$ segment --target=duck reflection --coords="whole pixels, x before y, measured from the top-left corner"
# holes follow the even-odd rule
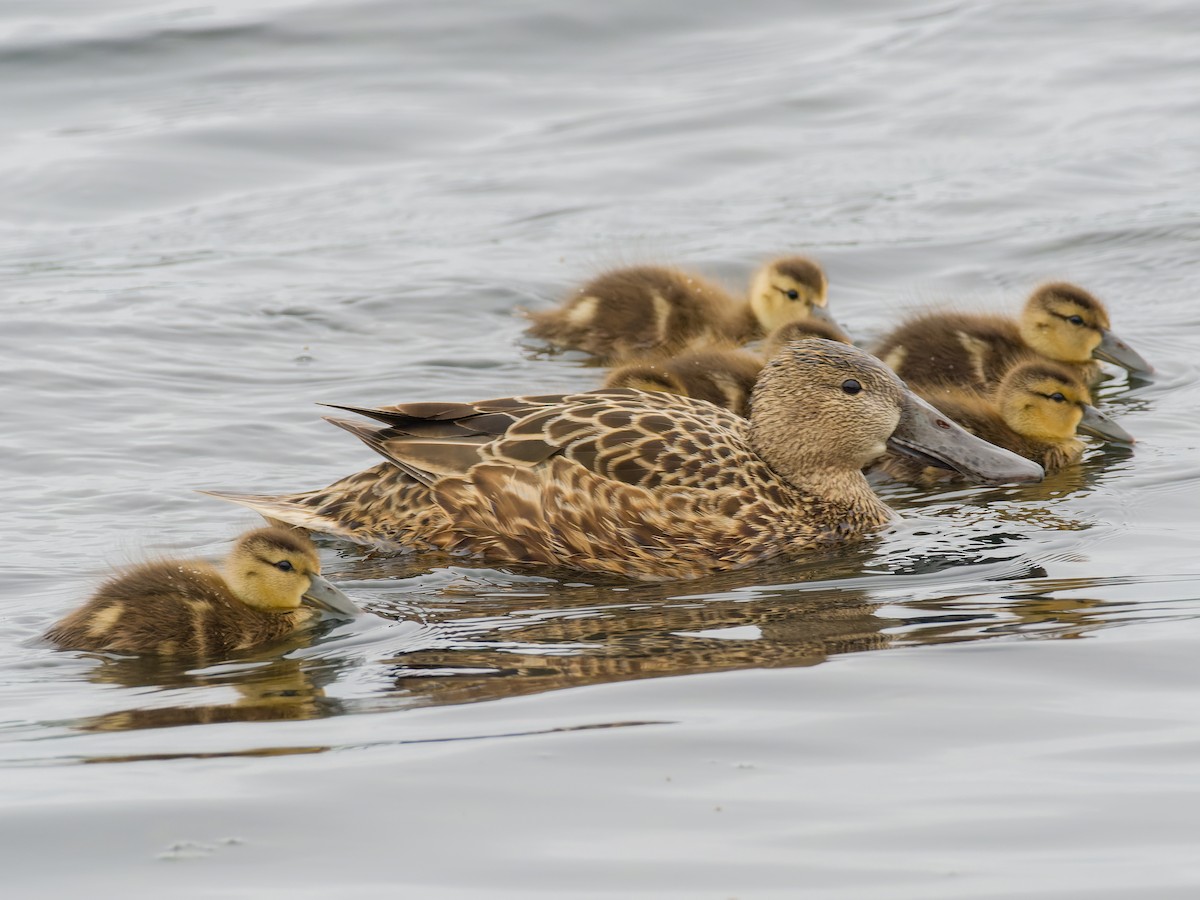
[[[392,661],[394,687],[418,705],[440,705],[503,698],[600,683],[751,668],[812,666],[832,655],[887,647],[891,639],[885,630],[902,622],[875,614],[879,606],[861,592],[826,588],[811,590],[782,589],[686,596],[677,586],[627,589],[600,586],[558,587],[551,597],[536,598],[526,594],[478,597],[469,604],[443,611],[441,646],[414,651]]]

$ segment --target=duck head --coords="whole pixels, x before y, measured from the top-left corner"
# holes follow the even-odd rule
[[[756,451],[780,476],[800,486],[837,473],[860,472],[891,450],[930,465],[958,471],[973,482],[996,483],[1040,481],[1044,473],[1039,465],[974,436],[917,396],[883,363],[856,347],[819,339],[789,343],[765,366],[754,391],[751,407],[751,441]]]

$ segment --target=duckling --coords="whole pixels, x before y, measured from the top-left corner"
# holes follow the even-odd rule
[[[826,277],[818,264],[802,257],[784,257],[762,267],[752,280],[748,300],[738,302],[719,287],[703,279],[675,269],[651,266],[617,269],[593,279],[557,309],[526,313],[532,321],[526,333],[560,347],[587,351],[607,363],[626,361],[649,354],[671,355],[691,346],[724,342],[739,345],[761,337],[787,322],[815,319],[829,325],[845,336],[827,310]]]
[[[303,533],[277,526],[246,532],[236,541],[226,561],[224,574],[205,561],[155,561],[136,566],[105,582],[89,600],[50,629],[45,636],[64,649],[104,652],[144,653],[193,658],[212,658],[276,642],[312,623],[321,616],[318,609],[300,607],[303,601],[351,618],[358,611],[352,601],[320,575],[320,563],[315,547]]]
[[[1069,367],[1046,361],[1032,360],[1013,366],[992,395],[975,389],[944,385],[916,391],[973,434],[1040,464],[1049,474],[1080,461],[1084,445],[1075,437],[1079,430],[1107,440],[1134,443],[1134,438],[1120,426],[1094,407],[1087,388],[1076,372]],[[888,454],[879,468],[898,479],[926,483],[942,480],[962,480],[956,473],[924,465],[917,461]]]
[[[1032,355],[1072,366],[1088,384],[1095,381],[1101,373],[1094,358],[1114,363],[1135,373],[1150,374],[1153,370],[1145,360],[1111,331],[1108,314],[1102,302],[1083,289],[1067,283],[1051,283],[1037,288],[1028,299],[1018,321],[1002,316],[943,313],[924,314],[903,324],[879,343],[873,352],[906,381],[923,384],[944,382],[992,390],[1013,364]]]
[[[839,329],[817,319],[786,323],[771,333],[764,342],[762,355],[753,351],[723,347],[715,347],[686,351],[678,356],[630,363],[613,370],[605,380],[605,387],[661,391],[704,400],[746,417],[749,413],[749,402],[754,385],[767,357],[774,356],[785,344],[795,340],[820,338],[849,343]]]
[[[624,389],[468,403],[416,403],[377,409],[342,407],[385,423],[383,427],[332,419],[385,457],[390,465],[354,475],[323,490],[284,496],[217,494],[274,519],[379,547],[441,549],[511,563],[530,563],[651,580],[695,577],[864,536],[890,520],[893,514],[871,489],[861,471],[891,448],[958,469],[978,481],[1040,481],[1041,467],[973,436],[910,392],[891,371],[861,349],[817,339],[789,344],[765,366],[754,388],[749,420],[701,400],[666,393]]]

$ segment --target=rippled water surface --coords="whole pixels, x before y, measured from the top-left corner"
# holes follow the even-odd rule
[[[48,0],[0,4],[0,213],[3,556],[0,560],[0,862],[12,896],[171,896],[412,897],[1193,897],[1200,888],[1200,541],[1200,387],[1200,10],[1193,1],[1111,2],[480,2]],[[1140,439],[1134,451],[1094,446],[1080,468],[1022,488],[879,488],[906,519],[879,540],[798,566],[762,567],[702,581],[650,586],[468,565],[463,559],[381,558],[325,543],[325,570],[375,615],[289,647],[192,670],[51,651],[37,637],[116,565],[154,553],[217,555],[253,517],[192,489],[289,490],[318,486],[375,462],[369,449],[320,421],[319,401],[365,404],[590,388],[599,374],[568,355],[542,359],[521,343],[517,306],[544,307],[605,265],[670,260],[740,285],[762,259],[780,251],[811,252],[827,267],[836,315],[864,341],[927,303],[1012,310],[1040,279],[1074,279],[1106,299],[1119,333],[1158,367],[1153,382],[1112,374],[1101,403]]]

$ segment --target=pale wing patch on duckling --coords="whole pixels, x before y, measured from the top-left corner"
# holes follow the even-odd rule
[[[965,352],[972,375],[972,382],[982,384],[988,382],[988,362],[991,352],[989,344],[984,340],[964,331],[958,331],[957,336],[960,344]]]
[[[881,358],[884,363],[895,372],[900,373],[902,370],[909,351],[908,347],[902,345],[895,347],[883,354]]]
[[[566,309],[564,315],[566,323],[570,326],[581,329],[591,327],[596,317],[600,299],[595,296],[584,296],[573,303]]]
[[[113,628],[117,622],[124,613],[125,607],[123,603],[115,603],[111,605],[95,610],[86,625],[86,631],[89,636],[99,638],[106,636]]]

